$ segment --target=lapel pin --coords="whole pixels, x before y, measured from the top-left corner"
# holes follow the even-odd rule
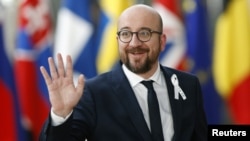
[[[174,87],[175,99],[179,100],[177,99],[179,99],[179,96],[180,94],[183,99],[184,100],[188,99],[187,98],[183,91],[179,85],[179,82],[176,74],[173,74],[171,78],[171,81]]]

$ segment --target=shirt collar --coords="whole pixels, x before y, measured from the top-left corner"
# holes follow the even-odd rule
[[[161,85],[163,85],[163,79],[164,81],[163,77],[161,77],[160,65],[158,64],[156,72],[148,79],[145,79],[129,70],[123,63],[122,68],[123,70],[130,83],[131,86],[133,87],[137,85],[139,83],[144,80],[152,80],[158,84]]]

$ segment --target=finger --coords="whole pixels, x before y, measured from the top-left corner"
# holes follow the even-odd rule
[[[57,70],[56,69],[54,61],[52,58],[53,57],[49,57],[48,59],[50,71],[52,79],[54,79],[58,78]]]
[[[76,90],[78,94],[82,94],[83,92],[84,87],[85,83],[85,80],[84,75],[81,74],[78,79],[78,84],[77,82]]]
[[[66,58],[67,59],[66,62],[67,60],[66,65],[66,76],[72,78],[73,78],[73,71],[72,60],[70,56],[68,54]]]
[[[44,79],[47,86],[51,84],[52,82],[52,81],[48,73],[44,67],[42,66],[41,65],[40,70],[42,74]]]
[[[58,71],[59,77],[64,77],[65,76],[65,72],[64,65],[62,57],[60,53],[57,54],[58,64]]]

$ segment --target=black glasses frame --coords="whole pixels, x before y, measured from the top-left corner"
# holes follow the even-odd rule
[[[136,32],[134,32],[127,30],[122,30],[117,32],[117,34],[119,38],[120,41],[126,43],[128,43],[132,40],[133,34],[136,34],[137,39],[141,41],[142,42],[146,42],[150,40],[152,36],[152,33],[156,33],[160,35],[163,33],[161,32],[148,29],[143,29]],[[141,40],[138,35],[139,32],[143,30],[145,30],[149,31],[150,35],[149,39],[145,40]],[[122,31],[126,31],[130,33],[131,35],[131,36],[130,40],[126,41],[124,41],[120,38],[120,34]]]

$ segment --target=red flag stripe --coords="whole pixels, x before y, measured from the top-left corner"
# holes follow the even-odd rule
[[[179,4],[179,1],[175,0],[155,0],[155,3],[161,3],[162,5],[173,13],[176,13],[174,14],[180,18],[182,17],[181,14],[182,16],[181,8]]]
[[[17,131],[16,127],[17,123],[15,121],[15,116],[16,118],[14,111],[14,105],[13,98],[11,93],[2,81],[0,79],[0,85],[1,99],[0,106],[1,108],[0,113],[2,113],[0,117],[0,124],[2,129],[4,129],[5,130],[1,130],[0,135],[0,140],[3,141],[17,141]]]
[[[234,88],[232,93],[228,101],[229,106],[231,111],[233,120],[237,123],[240,124],[250,124],[250,116],[249,112],[250,102],[249,103],[250,99],[249,89],[250,87],[250,72],[249,75],[240,83]]]
[[[18,86],[18,91],[20,95],[20,101],[23,117],[24,115],[23,120],[25,123],[26,128],[32,131],[34,135],[35,138],[38,139],[39,134],[43,124],[45,120],[48,115],[49,110],[49,106],[44,98],[39,90],[37,82],[38,82],[37,77],[37,72],[35,64],[32,62],[20,60],[18,60],[15,65],[16,77],[17,82]]]

